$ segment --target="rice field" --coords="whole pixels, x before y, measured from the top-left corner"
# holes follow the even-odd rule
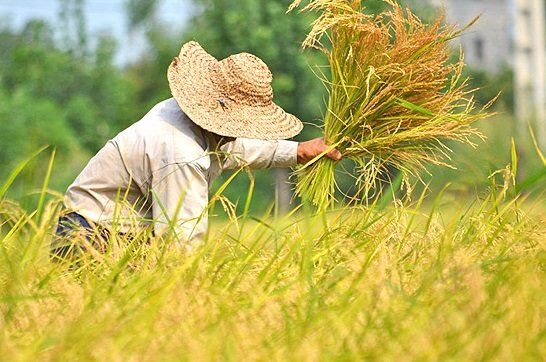
[[[532,139],[542,164],[518,175],[518,158],[514,141],[511,149],[512,163],[488,177],[489,189],[464,198],[448,184],[441,192],[411,191],[412,182],[427,165],[446,166],[452,154],[448,140],[476,146],[469,136],[482,136],[472,127],[475,121],[488,117],[488,107],[477,109],[462,73],[463,63],[451,64],[448,41],[463,31],[443,24],[443,17],[429,25],[389,0],[393,10],[377,18],[364,15],[360,1],[314,0],[302,9],[321,12],[308,39],[328,56],[330,70],[319,74],[329,91],[324,130],[327,143],[340,149],[356,165],[354,182],[359,193],[348,206],[337,201],[337,172],[332,162],[318,158],[297,171],[296,190],[306,203],[284,216],[278,215],[274,205],[257,214],[249,212],[254,185],[252,181],[242,211],[222,194],[236,176],[230,176],[211,198],[209,213],[213,221],[208,241],[191,251],[178,251],[171,235],[161,238],[139,233],[134,239],[113,233],[106,252],[90,251],[71,264],[51,262],[49,248],[62,207],[61,195],[49,189],[55,157],[54,150],[44,173],[42,186],[37,190],[23,188],[30,196],[23,205],[9,197],[17,177],[44,148],[19,164],[5,181],[0,180],[0,361],[125,361],[188,360],[313,361],[348,360],[427,361],[546,361],[546,160]],[[384,194],[374,193],[387,165],[405,172]],[[403,183],[407,192],[402,198],[393,195]],[[473,158],[474,167],[485,173],[488,168]],[[322,34],[331,47],[318,47]]]
[[[493,178],[489,192],[470,200],[450,199],[448,188],[444,196],[420,197],[410,202],[393,201],[386,196],[373,204],[313,215],[301,209],[281,219],[265,211],[262,217],[241,216],[213,224],[210,239],[203,247],[185,255],[167,248],[169,241],[113,240],[107,255],[91,254],[71,268],[49,262],[48,246],[59,209],[59,200],[41,201],[36,211],[30,213],[4,197],[7,186],[1,188],[0,219],[0,360],[328,360],[544,360],[546,355],[546,222],[543,193],[532,198],[514,194],[509,169]]]

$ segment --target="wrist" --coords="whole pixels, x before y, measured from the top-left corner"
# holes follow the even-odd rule
[[[305,162],[305,155],[303,143],[299,142],[298,141],[297,150],[297,163],[300,164],[304,164]]]

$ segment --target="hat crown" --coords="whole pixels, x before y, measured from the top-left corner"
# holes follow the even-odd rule
[[[273,92],[271,84],[272,80],[272,74],[268,67],[260,58],[248,53],[240,53],[229,57],[221,61],[222,67],[224,71],[224,75],[228,88],[227,90],[230,96],[240,101],[247,100],[252,103],[268,103],[272,101],[273,97]]]

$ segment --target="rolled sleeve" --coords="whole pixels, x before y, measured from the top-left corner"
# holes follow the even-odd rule
[[[222,164],[222,169],[233,169],[247,166],[254,169],[261,169],[275,167],[294,167],[297,163],[297,152],[298,142],[282,140],[274,141],[270,141],[251,139],[239,138],[221,146],[220,151],[224,153]]]
[[[282,140],[279,140],[277,146],[276,151],[273,158],[273,167],[284,168],[295,167],[297,164],[297,154],[298,142]]]

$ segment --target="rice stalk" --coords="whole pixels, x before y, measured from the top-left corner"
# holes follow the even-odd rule
[[[449,167],[451,149],[445,141],[456,141],[474,146],[471,136],[484,137],[471,125],[476,121],[484,119],[490,115],[487,111],[492,102],[484,107],[478,108],[473,97],[475,90],[468,87],[468,79],[462,77],[464,62],[462,53],[458,62],[451,62],[449,41],[459,36],[467,27],[462,29],[446,24],[444,14],[440,14],[432,24],[425,24],[410,10],[390,0],[385,0],[389,9],[377,16],[366,14],[362,1],[346,0],[313,0],[300,10],[320,13],[303,44],[303,48],[317,48],[325,54],[329,62],[329,77],[324,81],[329,94],[324,121],[324,136],[327,144],[335,144],[344,156],[357,164],[354,176],[358,192],[353,201],[366,200],[381,178],[385,176],[387,167],[399,169],[406,176],[417,176],[429,164]],[[334,204],[336,187],[336,165],[330,160],[322,158],[296,171],[297,178],[296,194],[323,210]],[[301,1],[294,1],[289,11],[301,5]]]

